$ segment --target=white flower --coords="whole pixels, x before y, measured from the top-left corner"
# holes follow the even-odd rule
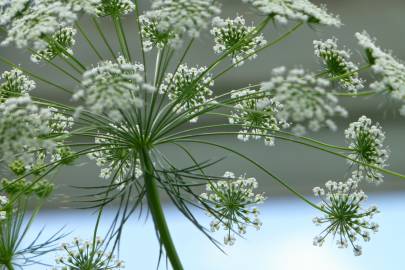
[[[27,148],[37,150],[44,149],[51,149],[54,145],[53,141],[42,139],[39,137],[49,134],[49,121],[51,118],[51,113],[49,109],[42,109],[37,107],[31,100],[29,96],[22,96],[24,97],[10,98],[0,105],[0,159],[3,159],[7,162],[15,161],[17,154],[19,159],[26,163],[32,163],[35,154],[30,151],[27,151]]]
[[[384,145],[385,135],[378,123],[373,124],[371,120],[365,116],[361,116],[358,121],[350,124],[348,129],[345,130],[345,136],[350,148],[353,148],[353,153],[349,155],[350,158],[361,162],[381,168],[387,167],[387,161],[390,153]],[[349,163],[357,168],[353,173],[353,177],[360,179],[365,178],[369,181],[378,184],[383,181],[383,174],[376,170],[365,165],[358,164],[353,161],[349,161]]]
[[[275,131],[280,130],[280,127],[284,128],[288,126],[287,123],[277,118],[277,113],[282,109],[281,105],[270,98],[268,94],[254,90],[245,90],[243,91],[234,91],[231,95],[231,99],[235,99],[237,102],[229,117],[229,122],[232,124],[240,125],[241,129],[237,138],[243,141],[247,141],[251,138],[255,139],[259,139],[263,138],[266,145],[274,145],[274,139],[271,135]]]
[[[103,0],[85,0],[87,1],[79,0],[63,0],[67,3],[71,5],[73,11],[77,12],[82,11],[83,11],[89,14],[96,15],[98,10],[96,9],[101,5],[101,1]]]
[[[42,50],[46,48],[47,44],[46,37],[52,35],[61,28],[71,25],[75,21],[77,17],[69,5],[60,1],[40,0],[34,0],[27,9],[24,10],[21,15],[11,21],[7,28],[7,38],[0,44],[7,45],[14,43],[19,48],[30,46],[35,50]]]
[[[143,105],[143,101],[141,97],[141,91],[145,88],[149,91],[152,87],[146,86],[142,75],[143,65],[129,63],[121,56],[117,58],[117,62],[105,61],[98,64],[98,66],[86,71],[83,75],[81,89],[72,97],[75,99],[84,98],[86,106],[90,111],[96,114],[105,114],[114,121],[121,121],[123,117],[121,111],[125,112],[134,108],[138,108]]]
[[[64,52],[65,51],[70,54],[74,54],[71,48],[75,43],[74,37],[76,33],[76,29],[69,27],[62,28],[52,35],[51,40],[48,44],[45,49],[37,51],[35,54],[31,55],[31,60],[34,62],[39,62],[43,59],[49,61],[55,58],[56,56],[61,55],[65,57]]]
[[[259,230],[262,224],[259,218],[259,211],[255,206],[264,202],[266,198],[261,194],[255,194],[254,191],[258,186],[257,182],[255,178],[246,178],[244,175],[237,177],[231,172],[226,172],[223,177],[224,180],[218,181],[211,181],[206,186],[207,193],[200,194],[200,200],[206,208],[206,214],[214,219],[211,223],[211,229],[213,232],[217,231],[222,227],[227,233],[224,238],[224,244],[229,245],[233,245],[236,239],[233,232],[238,231],[239,234],[246,234],[246,226],[252,226]]]
[[[245,57],[252,59],[256,58],[255,50],[266,44],[266,40],[264,39],[263,34],[257,34],[253,35],[255,27],[251,26],[246,26],[244,18],[238,15],[235,19],[222,19],[219,17],[215,17],[212,22],[213,27],[210,32],[214,37],[215,45],[213,48],[217,54],[230,50],[230,55],[234,64],[242,65]]]
[[[135,4],[130,0],[101,0],[98,5],[97,8],[97,12],[96,12],[98,16],[110,16],[117,17],[131,13],[135,8]]]
[[[401,102],[405,102],[405,64],[397,59],[388,51],[386,51],[375,45],[375,39],[370,37],[367,32],[363,31],[362,33],[356,33],[356,37],[358,40],[360,46],[364,48],[369,62],[375,74],[380,77],[380,80],[373,82],[370,86],[371,89],[380,92],[387,92],[393,98]]]
[[[21,70],[15,68],[11,70],[2,73],[1,78],[5,81],[3,82],[0,81],[0,103],[6,99],[10,97],[16,97],[27,94],[35,88],[36,86],[35,82],[23,74]]]
[[[70,243],[62,243],[60,248],[61,252],[66,252],[65,256],[58,256],[55,261],[57,266],[53,268],[54,270],[77,269],[83,269],[83,264],[90,269],[111,270],[120,269],[124,268],[124,262],[116,259],[114,255],[106,250],[105,241],[97,237],[94,243],[90,241],[84,241],[78,238],[74,238],[74,240]]]
[[[0,1],[0,26],[9,24],[15,18],[26,8],[30,1],[31,0],[4,0]]]
[[[269,16],[273,16],[276,21],[280,23],[285,24],[290,20],[295,20],[302,21],[310,23],[317,24],[340,27],[342,24],[339,17],[332,15],[328,13],[325,6],[318,7],[307,0],[242,0],[243,2],[251,4],[255,8],[260,12]]]
[[[350,61],[350,53],[348,50],[340,49],[338,47],[336,38],[332,38],[324,41],[320,41],[314,40],[313,42],[316,56],[321,58],[327,72],[330,77],[336,77],[341,86],[351,92],[356,93],[359,89],[363,88],[363,80],[359,78],[359,74],[357,73],[358,67],[357,65]]]
[[[307,128],[313,131],[318,131],[321,127],[336,128],[332,118],[336,116],[346,117],[348,112],[338,104],[338,98],[325,89],[330,85],[329,81],[321,78],[316,78],[315,74],[307,73],[302,69],[293,69],[287,72],[283,66],[279,68],[273,69],[272,74],[273,76],[270,81],[261,83],[261,91],[267,91],[274,96],[274,100],[283,106],[277,116],[286,122],[291,122],[293,132],[300,135],[306,132]]]
[[[190,68],[186,65],[182,63],[174,75],[170,73],[166,74],[164,82],[160,88],[160,93],[167,94],[168,98],[173,101],[178,103],[175,107],[175,111],[179,113],[187,110],[187,115],[191,115],[204,109],[203,105],[210,101],[209,99],[213,93],[211,89],[210,89],[214,84],[210,74],[205,74],[201,79],[197,80],[205,71],[206,67],[194,67]],[[189,121],[196,122],[199,118],[195,117]]]
[[[324,217],[318,217],[313,220],[316,225],[325,225],[325,228],[320,235],[315,237],[313,244],[316,246],[321,246],[327,236],[330,235],[334,238],[337,238],[337,246],[340,248],[347,248],[349,244],[353,247],[354,254],[357,256],[361,255],[361,247],[356,244],[359,235],[365,241],[369,241],[370,237],[369,233],[378,231],[378,225],[369,222],[373,215],[379,212],[376,207],[371,207],[365,211],[362,207],[362,204],[367,198],[363,191],[358,189],[358,182],[350,178],[345,182],[339,182],[329,181],[325,184],[326,190],[324,194],[319,196],[322,200],[319,206],[324,213]],[[317,190],[324,190],[320,188],[314,188]]]

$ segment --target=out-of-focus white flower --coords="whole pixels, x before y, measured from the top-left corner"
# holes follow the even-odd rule
[[[340,27],[342,24],[338,16],[334,16],[327,11],[325,6],[318,7],[307,0],[242,0],[243,2],[251,4],[255,8],[261,13],[271,16],[273,16],[276,21],[280,23],[285,24],[290,20],[295,20],[302,21],[314,24],[318,24],[331,26]]]
[[[387,161],[389,156],[389,152],[383,143],[385,139],[385,134],[378,123],[373,124],[371,120],[365,116],[361,116],[359,120],[350,124],[348,129],[345,130],[346,139],[349,143],[349,147],[355,152],[349,155],[350,158],[376,167],[383,168],[387,166]],[[353,177],[360,179],[364,178],[369,181],[378,184],[383,181],[383,174],[376,170],[365,165],[358,164],[353,161],[348,161],[352,166],[356,166],[358,168],[353,173]]]
[[[353,248],[355,256],[361,255],[362,251],[361,247],[355,243],[361,238],[365,241],[370,241],[370,232],[377,232],[379,227],[376,223],[369,221],[378,211],[377,207],[373,206],[364,211],[362,204],[367,198],[363,191],[359,190],[357,181],[349,178],[346,182],[340,182],[328,181],[325,185],[326,189],[318,187],[314,188],[314,195],[322,200],[319,206],[324,211],[324,216],[314,218],[313,222],[319,226],[325,225],[326,227],[319,236],[315,237],[313,243],[316,246],[322,246],[326,237],[330,235],[335,239],[337,239],[336,243],[339,248],[347,248],[350,244]]]
[[[15,68],[11,70],[2,73],[1,78],[5,81],[3,82],[0,81],[0,103],[5,101],[8,98],[12,97],[16,97],[28,94],[31,91],[36,87],[36,83],[32,80],[23,74],[21,70]]]
[[[29,5],[30,1],[31,0],[4,0],[0,1],[0,26],[2,25],[6,25],[12,22],[12,20],[19,16],[20,13]]]
[[[338,104],[338,98],[333,94],[325,89],[330,85],[329,81],[321,78],[316,78],[315,74],[307,73],[302,69],[293,69],[287,72],[283,66],[272,70],[272,78],[267,82],[263,82],[261,86],[261,91],[269,91],[275,101],[279,102],[283,107],[277,115],[283,120],[291,124],[292,130],[296,134],[301,135],[305,133],[307,129],[314,131],[318,131],[321,127],[326,127],[332,130],[336,130],[336,126],[332,118],[336,116],[347,117],[347,111]]]
[[[314,40],[313,42],[316,56],[321,58],[327,72],[330,77],[335,77],[341,86],[351,92],[356,93],[359,89],[363,88],[363,80],[359,78],[358,69],[357,65],[350,61],[350,53],[348,50],[340,49],[338,47],[336,38],[328,39],[323,41]]]
[[[215,17],[212,22],[213,28],[211,29],[211,33],[214,37],[215,45],[213,48],[216,53],[221,53],[230,50],[230,56],[234,64],[243,65],[243,58],[253,59],[257,57],[254,50],[266,44],[263,34],[254,34],[255,26],[245,26],[245,19],[239,15],[233,19],[223,19],[219,17]]]

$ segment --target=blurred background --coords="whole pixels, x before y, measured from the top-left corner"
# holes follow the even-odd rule
[[[362,186],[369,195],[371,203],[379,205],[382,212],[376,219],[381,226],[381,232],[372,237],[371,243],[364,244],[364,255],[360,258],[355,258],[350,250],[338,250],[330,240],[323,249],[312,247],[312,239],[321,229],[312,225],[311,220],[317,213],[308,206],[299,201],[271,179],[242,160],[224,152],[193,144],[191,152],[198,154],[199,160],[226,158],[211,171],[217,175],[229,170],[239,174],[245,173],[258,179],[261,188],[270,198],[262,209],[263,230],[259,232],[252,230],[247,235],[247,239],[238,239],[235,247],[226,248],[227,255],[220,252],[198,233],[171,205],[167,204],[168,221],[186,268],[195,270],[256,269],[274,269],[278,270],[301,269],[404,269],[403,244],[405,237],[401,230],[405,224],[405,181],[387,175],[384,183],[378,187],[368,184]],[[323,0],[331,13],[339,14],[344,24],[340,29],[321,27],[311,28],[306,26],[282,43],[261,53],[255,61],[251,61],[215,82],[215,92],[220,93],[270,79],[270,69],[283,65],[290,68],[299,66],[315,72],[320,72],[320,66],[313,53],[312,40],[337,36],[340,44],[351,48],[354,59],[362,63],[362,55],[354,37],[355,32],[366,30],[373,36],[377,37],[379,46],[392,50],[398,58],[405,59],[405,1],[401,0]],[[344,179],[348,174],[346,162],[331,155],[290,143],[277,141],[275,147],[263,147],[262,142],[240,143],[233,137],[214,138],[217,143],[233,147],[260,162],[303,194],[311,196],[312,187],[321,185],[329,179]],[[45,224],[48,231],[55,231],[65,224],[72,235],[86,238],[90,235],[95,218],[91,211],[75,210],[68,202],[81,192],[70,186],[91,186],[105,184],[98,177],[99,169],[91,162],[82,159],[77,166],[62,169],[54,178],[57,188],[57,196],[48,204],[35,225],[38,230]],[[405,173],[405,119],[398,115],[398,105],[382,96],[365,98],[342,98],[341,102],[350,112],[348,119],[336,119],[339,129],[336,133],[325,131],[309,135],[326,142],[339,145],[344,144],[343,132],[349,123],[364,115],[380,122],[387,134],[386,143],[391,147],[390,169]],[[126,261],[127,269],[156,269],[158,247],[151,222],[134,217],[127,226],[121,251],[122,259]],[[29,55],[21,50],[0,47],[0,54],[28,69],[70,89],[78,89],[76,85],[45,66],[32,65],[28,60]],[[192,50],[186,61],[191,65],[209,65],[215,58],[212,49],[212,37],[205,31]],[[222,17],[244,15],[247,21],[257,21],[257,16],[247,6],[236,0],[222,0],[223,6]],[[89,67],[98,61],[79,33],[74,54]],[[39,82],[35,95],[69,103],[70,96]],[[124,21],[132,51],[140,58],[134,18],[128,16]],[[270,25],[265,32],[267,41],[271,41],[292,26],[285,27]],[[177,163],[185,162],[179,150],[166,146],[163,150]],[[81,23],[94,41],[101,43],[90,21],[83,17]],[[114,43],[117,52],[118,48],[111,22],[104,20],[103,31]],[[115,209],[110,209],[103,224],[106,228]],[[209,220],[201,213],[196,213],[203,224],[209,224]],[[142,9],[149,7],[149,1],[142,1]],[[0,72],[8,68],[0,62]],[[217,233],[218,239],[222,241],[223,234]],[[200,121],[221,121],[211,118]],[[163,260],[161,269],[167,268]],[[35,266],[29,269],[42,269]],[[366,77],[370,82],[374,78]]]

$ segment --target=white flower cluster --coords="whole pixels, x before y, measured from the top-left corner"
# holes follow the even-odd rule
[[[210,225],[213,232],[218,231],[222,227],[227,233],[224,239],[224,244],[229,245],[233,245],[236,240],[233,232],[237,232],[241,235],[246,233],[247,226],[254,226],[257,230],[263,225],[259,218],[259,210],[254,206],[263,203],[266,199],[263,194],[255,194],[254,191],[258,186],[256,178],[246,178],[244,175],[237,177],[231,172],[225,172],[224,176],[225,180],[209,182],[206,186],[207,193],[202,193],[199,198],[206,208],[206,215],[213,217],[213,220]]]
[[[30,0],[4,0],[0,1],[0,26],[9,24],[14,18],[18,16],[18,14],[22,12],[29,4]]]
[[[330,235],[337,239],[337,246],[340,248],[347,248],[349,244],[353,247],[354,254],[358,256],[362,254],[362,248],[356,242],[360,236],[367,243],[370,239],[370,232],[377,232],[379,228],[378,224],[371,222],[370,224],[370,219],[379,212],[376,206],[372,206],[365,210],[362,208],[362,204],[367,198],[363,191],[359,190],[357,181],[349,178],[346,182],[340,182],[328,181],[325,185],[326,189],[315,187],[313,190],[315,196],[321,198],[322,201],[319,206],[325,214],[324,217],[316,217],[312,220],[317,226],[326,225],[326,227],[319,236],[315,237],[313,243],[316,246],[322,246],[326,237]]]
[[[206,28],[211,17],[220,13],[220,10],[217,1],[211,0],[157,0],[152,3],[152,9],[141,16],[142,28],[142,32],[144,39],[144,43],[145,49],[150,50],[153,46],[161,47],[168,44],[176,48],[181,45],[183,35],[187,34],[191,37],[197,37],[201,28]]]
[[[238,91],[232,92],[231,99],[237,100],[237,102],[229,118],[230,125],[231,124],[241,125],[242,128],[239,132],[238,139],[245,142],[252,138],[257,140],[263,138],[266,145],[274,145],[274,139],[271,135],[273,131],[277,131],[281,128],[287,128],[288,124],[284,121],[277,118],[278,112],[282,109],[281,105],[273,100],[265,93],[251,89],[248,90]]]
[[[210,74],[204,74],[201,78],[201,75],[205,72],[206,68],[204,67],[194,67],[190,68],[186,65],[182,63],[174,75],[171,73],[166,74],[164,82],[160,88],[160,94],[167,94],[169,99],[176,103],[175,110],[179,113],[187,110],[187,115],[192,115],[204,109],[203,105],[210,101],[209,98],[213,93],[210,88],[215,84]],[[196,122],[199,118],[196,116],[189,121],[191,122]]]
[[[387,167],[387,161],[389,156],[389,152],[383,143],[385,139],[385,135],[378,123],[373,124],[371,120],[365,116],[361,116],[358,121],[350,124],[348,129],[345,130],[345,137],[349,144],[349,147],[353,149],[353,153],[349,155],[351,159],[381,168]],[[383,181],[383,174],[376,170],[365,165],[359,164],[353,161],[349,161],[350,164],[358,168],[353,172],[353,176],[357,179],[362,179],[364,178],[370,182],[378,184]]]
[[[101,17],[106,16],[110,16],[117,17],[128,14],[135,10],[135,4],[130,0],[100,0],[100,2],[97,7],[97,11],[96,14]]]
[[[31,55],[31,60],[36,63],[40,62],[43,59],[49,61],[53,59],[59,55],[65,56],[64,51],[70,54],[74,54],[71,48],[75,43],[74,37],[76,34],[76,30],[70,26],[62,28],[52,35],[51,39],[45,49],[37,51],[35,54]]]
[[[30,46],[32,46],[34,50],[42,50],[46,49],[48,42],[46,41],[47,37],[52,35],[61,28],[71,25],[75,21],[77,17],[71,8],[71,6],[61,1],[41,0],[30,1],[30,5],[14,18],[10,22],[7,26],[7,35],[6,39],[0,45],[7,45],[14,43],[19,48]]]
[[[61,112],[57,109],[52,107],[48,109],[50,109],[52,115],[50,120],[49,121],[49,125],[50,131],[51,133],[60,134],[65,134],[69,132],[72,128],[74,123],[74,118]]]
[[[0,223],[7,218],[7,213],[4,209],[4,208],[8,203],[8,198],[5,196],[0,195]]]
[[[325,6],[318,7],[307,0],[242,0],[243,2],[251,4],[255,8],[260,12],[267,15],[273,16],[276,21],[282,24],[286,24],[290,20],[295,20],[302,21],[310,23],[317,24],[340,27],[342,24],[338,16],[335,16],[328,13]]]
[[[76,12],[84,11],[85,12],[92,15],[96,15],[98,10],[98,8],[101,4],[101,1],[103,0],[85,0],[87,1],[79,0],[64,0],[64,2],[70,5],[71,5],[72,10]]]
[[[314,74],[307,73],[302,69],[293,69],[287,72],[284,66],[272,70],[272,77],[270,81],[261,83],[261,91],[269,91],[271,95],[275,95],[273,99],[283,105],[283,107],[278,114],[278,117],[286,122],[292,122],[292,131],[299,135],[305,134],[307,128],[312,131],[316,131],[325,126],[332,130],[337,130],[336,124],[331,118],[337,116],[347,117],[347,111],[338,104],[338,98],[325,89],[330,85],[329,81],[321,78],[317,78]]]
[[[371,38],[365,31],[361,33],[356,33],[356,38],[358,39],[359,45],[365,49],[367,57],[369,62],[372,66],[374,73],[381,77],[381,80],[374,82],[369,87],[374,90],[384,92],[388,92],[393,98],[402,102],[405,102],[405,64],[396,59],[392,55],[390,52],[385,51],[376,45],[375,44],[375,39]]]
[[[78,238],[74,238],[74,240],[70,243],[63,243],[61,246],[61,251],[65,252],[67,255],[56,258],[56,262],[57,266],[52,269],[55,270],[78,270],[89,269],[108,270],[121,269],[125,268],[124,262],[116,259],[114,255],[106,251],[105,245],[103,240],[97,237],[94,243],[90,241],[84,241]]]
[[[126,146],[123,146],[120,139],[112,134],[106,133],[108,134],[101,134],[95,139],[95,143],[100,146],[100,150],[92,153],[88,154],[89,159],[96,161],[97,166],[101,168],[100,174],[100,178],[107,179],[114,178],[114,184],[121,188],[120,184],[124,184],[132,179],[139,179],[143,174],[141,168],[140,161],[135,150]],[[111,125],[112,128],[122,130],[125,132],[129,131],[123,126],[119,127]]]
[[[143,101],[140,96],[141,90],[150,91],[154,91],[153,87],[145,83],[141,72],[143,72],[143,65],[128,63],[121,55],[116,62],[109,61],[104,61],[98,64],[98,66],[86,71],[83,75],[82,85],[82,89],[75,93],[73,97],[76,100],[80,98],[84,98],[87,109],[96,114],[105,114],[114,121],[121,121],[123,117],[120,111],[126,111],[143,106]]]
[[[15,68],[11,70],[3,72],[1,76],[4,82],[0,84],[0,103],[4,102],[6,98],[12,97],[16,97],[28,94],[29,92],[33,90],[36,86],[35,82],[23,74],[21,70]]]
[[[50,140],[40,139],[41,136],[49,134],[49,122],[52,116],[51,111],[48,109],[39,108],[34,104],[29,96],[22,96],[24,97],[11,98],[7,99],[4,103],[0,104],[0,158],[7,162],[11,162],[15,160],[17,154],[19,159],[27,164],[32,162],[35,154],[25,150],[29,149],[27,148],[36,150],[45,149],[51,149],[55,144]]]
[[[327,72],[330,77],[336,78],[342,87],[353,93],[357,93],[358,90],[364,87],[363,84],[363,80],[359,78],[358,69],[357,65],[350,61],[351,54],[348,50],[340,49],[338,47],[336,38],[326,39],[328,40],[322,41],[314,40],[313,42],[316,56],[321,58]]]
[[[225,20],[219,17],[215,17],[212,22],[213,27],[210,32],[214,37],[215,44],[213,48],[215,52],[219,54],[229,50],[233,63],[239,66],[244,63],[244,58],[253,59],[257,57],[255,50],[261,47],[267,43],[262,34],[255,34],[255,27],[245,25],[245,18],[238,16],[233,19],[229,18]]]

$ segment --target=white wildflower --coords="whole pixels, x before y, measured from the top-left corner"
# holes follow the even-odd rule
[[[358,39],[359,45],[366,51],[366,55],[374,73],[381,78],[377,81],[370,84],[370,88],[378,92],[386,92],[393,98],[401,102],[405,102],[405,64],[397,59],[388,51],[383,50],[375,44],[376,40],[370,37],[367,32],[363,31],[362,33],[356,33],[356,38]]]
[[[97,15],[102,17],[105,16],[110,16],[117,17],[128,14],[135,10],[135,4],[130,0],[100,0],[98,5],[97,8]]]
[[[19,48],[30,46],[35,50],[41,50],[46,49],[48,42],[45,40],[63,27],[71,25],[77,18],[76,14],[72,11],[70,6],[65,3],[60,1],[40,0],[35,0],[28,8],[23,11],[23,14],[14,19],[7,27],[7,38],[0,44],[7,45],[14,43]]]
[[[351,92],[356,93],[359,89],[363,88],[363,80],[359,78],[358,69],[357,65],[350,61],[351,54],[348,50],[340,49],[338,47],[336,38],[328,39],[323,41],[314,40],[313,42],[316,56],[321,58],[327,72],[329,76],[333,78],[337,78],[337,80],[341,86]]]
[[[218,231],[222,227],[227,233],[224,239],[224,244],[229,245],[233,245],[236,239],[233,232],[237,232],[240,234],[245,234],[247,226],[252,226],[259,230],[262,224],[259,218],[259,211],[255,206],[264,202],[266,198],[261,194],[255,194],[254,191],[259,186],[255,178],[246,178],[244,175],[237,177],[231,172],[226,172],[223,177],[226,180],[217,181],[213,181],[207,184],[206,188],[207,192],[200,195],[200,199],[206,208],[206,214],[214,219],[211,223],[211,231]]]
[[[122,121],[122,116],[121,111],[127,111],[142,106],[143,102],[140,96],[141,92],[145,85],[142,73],[143,69],[143,65],[129,63],[122,57],[118,57],[117,62],[105,61],[98,64],[98,66],[86,71],[83,75],[82,85],[82,89],[77,92],[73,98],[76,99],[83,97],[87,108],[92,112],[98,114],[105,114],[114,121]],[[148,85],[146,89],[152,89]]]
[[[49,121],[51,118],[51,113],[49,109],[41,109],[32,102],[29,96],[22,96],[24,97],[10,98],[0,105],[0,158],[8,162],[13,162],[18,154],[18,158],[27,164],[32,162],[34,154],[29,151],[25,151],[29,148],[37,150],[45,148],[50,150],[55,144],[49,140],[43,139],[39,137],[49,134]]]
[[[371,120],[365,116],[361,116],[358,121],[350,124],[348,129],[346,129],[345,134],[346,140],[348,141],[349,147],[353,149],[353,153],[349,155],[351,159],[365,163],[376,167],[383,168],[387,166],[387,162],[389,155],[389,151],[384,145],[385,135],[378,123],[373,124]],[[353,161],[349,161],[349,163],[357,168],[353,173],[354,177],[360,179],[364,178],[369,181],[378,184],[383,181],[383,174],[376,170],[365,165],[359,164]]]
[[[321,127],[335,128],[333,117],[338,116],[347,117],[347,111],[338,104],[338,98],[325,89],[330,85],[329,81],[321,78],[316,78],[315,74],[307,73],[302,69],[293,69],[287,72],[284,67],[273,69],[272,74],[273,76],[270,81],[261,83],[261,91],[269,91],[275,101],[280,103],[283,107],[278,114],[278,117],[286,122],[291,122],[292,127],[292,131],[300,135],[306,132],[307,128],[312,131],[318,131]]]
[[[217,54],[230,50],[230,56],[234,64],[241,65],[244,63],[243,58],[253,59],[257,57],[255,50],[266,44],[266,40],[264,39],[263,34],[255,34],[255,26],[246,26],[244,17],[238,16],[233,19],[223,19],[219,17],[215,17],[212,22],[213,28],[211,29],[211,33],[214,37],[215,45],[213,48]]]
[[[310,23],[317,24],[340,27],[342,24],[338,16],[334,16],[327,11],[325,6],[318,7],[307,0],[242,0],[243,2],[251,4],[255,8],[261,13],[271,16],[273,16],[276,21],[280,23],[285,24],[290,20],[296,20]]]
[[[325,225],[326,229],[318,236],[314,237],[314,246],[321,246],[327,236],[330,235],[337,239],[337,246],[340,248],[347,248],[350,243],[356,256],[361,255],[361,247],[356,244],[359,237],[365,241],[369,241],[370,237],[369,233],[378,231],[378,225],[374,223],[370,223],[370,219],[380,211],[375,207],[371,207],[365,211],[361,205],[367,198],[363,191],[358,189],[358,182],[350,178],[345,182],[340,182],[328,181],[325,186],[326,190],[325,194],[319,196],[322,200],[319,207],[324,211],[324,217],[319,217],[314,219],[315,225]],[[324,190],[320,188],[314,188],[318,190]]]
[[[29,5],[30,1],[31,0],[3,0],[1,1],[0,2],[0,26],[10,24],[13,20],[13,19],[17,18],[22,11]]]
[[[28,94],[31,91],[36,87],[36,83],[32,80],[23,74],[22,70],[15,68],[11,70],[2,73],[1,77],[4,82],[0,81],[0,103],[6,101],[4,100],[10,97],[16,97]]]
[[[252,138],[257,140],[263,138],[266,145],[274,145],[274,138],[271,136],[275,130],[277,131],[288,126],[287,123],[277,118],[278,111],[282,109],[281,105],[270,98],[268,94],[254,90],[246,90],[242,91],[233,91],[230,98],[238,100],[234,106],[234,110],[230,113],[229,122],[232,124],[240,125],[241,129],[237,138],[243,141],[247,141]]]
[[[64,27],[59,30],[53,34],[48,44],[45,49],[41,50],[30,56],[33,62],[39,62],[43,59],[49,61],[53,59],[59,55],[66,57],[67,56],[63,53],[66,52],[72,55],[73,53],[71,48],[75,43],[74,37],[76,33],[75,29],[71,27]]]
[[[179,113],[187,110],[187,115],[192,115],[204,109],[203,105],[210,101],[209,99],[213,93],[210,88],[215,84],[210,74],[205,74],[202,76],[206,69],[205,67],[196,67],[190,68],[186,65],[182,63],[174,75],[170,73],[166,74],[165,80],[160,89],[160,92],[167,95],[169,99],[177,103],[174,110]],[[198,117],[194,117],[189,121],[194,122],[198,121]]]
[[[89,14],[96,15],[98,11],[98,7],[101,5],[101,1],[103,0],[85,0],[87,1],[79,0],[64,0],[64,2],[69,4],[72,8],[72,10],[76,12],[83,11]]]

